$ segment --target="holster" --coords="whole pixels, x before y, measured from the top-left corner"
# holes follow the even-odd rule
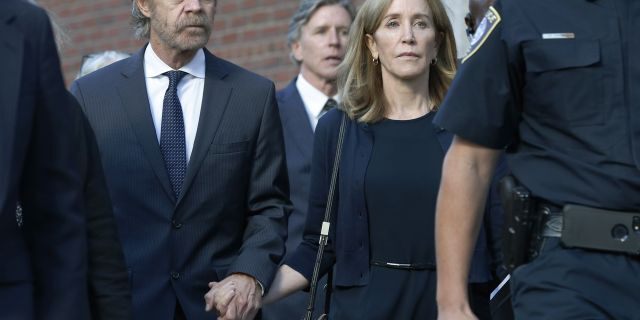
[[[508,271],[510,272],[520,265],[526,263],[537,256],[542,237],[540,236],[541,222],[541,214],[537,212],[537,206],[534,199],[528,189],[518,183],[514,176],[509,175],[500,180],[500,193],[503,205],[505,216],[505,225],[502,242],[503,246],[504,264]]]

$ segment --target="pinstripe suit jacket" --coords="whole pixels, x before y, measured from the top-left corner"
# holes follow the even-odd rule
[[[213,315],[204,313],[204,294],[208,291],[207,282],[222,279],[231,273],[240,272],[252,275],[268,288],[283,254],[286,235],[286,218],[290,209],[282,132],[275,99],[273,83],[214,56],[205,50],[206,74],[201,113],[196,137],[181,195],[176,199],[172,191],[152,121],[144,76],[143,49],[135,55],[77,80],[72,86],[72,91],[82,106],[95,132],[130,275],[135,319],[173,319],[176,300],[180,303],[188,319],[213,319]]]

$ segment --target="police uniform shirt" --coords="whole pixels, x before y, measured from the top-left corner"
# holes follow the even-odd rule
[[[571,203],[617,210],[638,210],[640,204],[640,60],[635,58],[640,54],[640,37],[631,33],[640,29],[640,0],[564,0],[499,0],[488,12],[477,32],[468,55],[464,59],[459,71],[435,120],[437,124],[469,141],[495,149],[507,148],[508,162],[515,176],[537,196],[560,205]]]

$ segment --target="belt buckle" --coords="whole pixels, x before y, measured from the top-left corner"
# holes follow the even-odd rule
[[[561,237],[563,224],[563,220],[562,211],[558,211],[554,212],[550,206],[545,203],[543,203],[540,210],[542,215],[541,220],[542,223],[540,231],[540,235],[543,237]]]
[[[547,218],[543,228],[542,235],[544,237],[561,237],[562,233],[563,221],[563,217],[560,215],[556,216],[551,216]]]
[[[386,265],[390,267],[400,268],[402,269],[407,268],[411,268],[413,264],[401,263],[385,262]]]

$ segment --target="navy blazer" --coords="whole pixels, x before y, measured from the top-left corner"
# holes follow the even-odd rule
[[[77,146],[85,143],[80,138],[83,128],[80,122],[73,121],[69,115],[73,113],[64,84],[50,22],[45,11],[22,0],[5,0],[0,2],[0,92],[0,319],[89,319],[87,271],[87,240],[86,219],[83,206],[83,175],[80,156]],[[16,222],[16,204],[20,198],[23,209],[23,227],[19,228]]]
[[[368,218],[364,188],[364,179],[373,147],[373,137],[367,125],[350,119],[347,123],[335,199],[337,204],[332,213],[332,224],[329,241],[322,264],[322,273],[326,273],[331,266],[335,264],[334,286],[357,286],[369,284],[369,241]],[[311,179],[311,185],[308,217],[303,240],[291,258],[286,263],[310,280],[312,275],[318,247],[318,240],[326,204],[341,118],[344,113],[338,110],[332,110],[321,118],[316,129]],[[495,251],[488,247],[500,244],[493,239],[487,240],[486,229],[495,227],[490,224],[486,224],[481,228],[474,254],[469,278],[469,282],[485,282],[492,279],[492,262]],[[494,220],[501,221],[503,214],[496,189],[492,188],[485,214],[489,221]],[[453,135],[445,130],[434,127],[437,132],[437,136],[445,153],[451,144]]]
[[[84,110],[95,133],[128,269],[132,293],[134,319],[172,320],[177,300],[188,319],[212,319],[216,316],[204,311],[204,294],[208,291],[207,282],[221,280],[231,273],[244,273],[254,276],[268,289],[284,253],[284,242],[286,235],[286,217],[290,209],[282,132],[275,99],[275,89],[272,82],[217,57],[205,50],[206,71],[201,112],[196,136],[181,194],[177,198],[172,190],[159,145],[151,115],[145,82],[142,49],[135,55],[94,72],[74,82],[72,90]]]

